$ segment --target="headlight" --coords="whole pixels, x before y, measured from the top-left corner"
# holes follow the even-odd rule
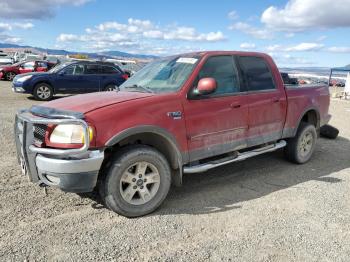
[[[50,143],[71,144],[84,144],[85,140],[84,130],[83,126],[79,125],[69,124],[63,124],[55,127],[53,131],[50,136]],[[89,140],[90,142],[93,138],[93,130],[90,126],[89,129]]]
[[[17,79],[16,82],[23,82],[31,78],[32,78],[33,75],[26,75],[28,76],[24,76]]]

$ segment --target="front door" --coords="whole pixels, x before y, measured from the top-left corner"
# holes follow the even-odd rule
[[[30,73],[28,72],[33,72],[35,67],[35,62],[33,61],[28,61],[30,62],[26,62],[22,64],[19,68],[19,74]]]
[[[189,95],[189,98],[184,102],[184,106],[187,134],[190,161],[201,159],[241,149],[246,147],[245,137],[248,127],[247,119],[248,117],[248,108],[246,104],[246,97],[240,94],[240,87],[237,69],[232,55],[226,55],[222,56],[212,56],[208,58],[201,69],[193,87],[194,89],[201,78],[211,77],[215,79],[217,83],[217,89],[213,94],[200,96],[195,96]]]
[[[85,91],[84,74],[84,65],[82,64],[75,64],[68,66],[57,73],[55,82],[55,86],[56,92],[63,93],[84,93]]]

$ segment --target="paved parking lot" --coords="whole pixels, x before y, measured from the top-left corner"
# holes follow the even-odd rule
[[[294,165],[284,160],[282,152],[276,152],[200,174],[185,175],[183,187],[171,189],[170,195],[158,211],[148,216],[135,219],[128,219],[115,214],[89,198],[82,198],[74,194],[66,194],[56,189],[49,189],[46,197],[42,189],[30,183],[22,176],[16,161],[13,139],[13,126],[14,114],[18,109],[36,104],[29,96],[12,93],[9,82],[0,81],[0,171],[0,261],[75,261],[79,260],[110,261],[231,261],[349,261],[350,253],[350,102],[332,100],[331,106],[332,124],[341,130],[338,140],[320,139],[312,161],[304,165]]]

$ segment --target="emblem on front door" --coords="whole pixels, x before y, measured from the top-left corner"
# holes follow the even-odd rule
[[[172,118],[176,120],[179,119],[183,118],[182,117],[182,112],[180,111],[177,111],[173,112],[168,112],[167,115]]]

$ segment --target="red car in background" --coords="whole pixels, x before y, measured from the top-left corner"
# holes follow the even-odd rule
[[[20,62],[12,65],[0,67],[0,79],[4,79],[10,81],[12,81],[15,76],[19,74],[34,72],[45,72],[51,69],[56,64],[51,62],[40,60],[36,60],[38,61],[30,61]]]

